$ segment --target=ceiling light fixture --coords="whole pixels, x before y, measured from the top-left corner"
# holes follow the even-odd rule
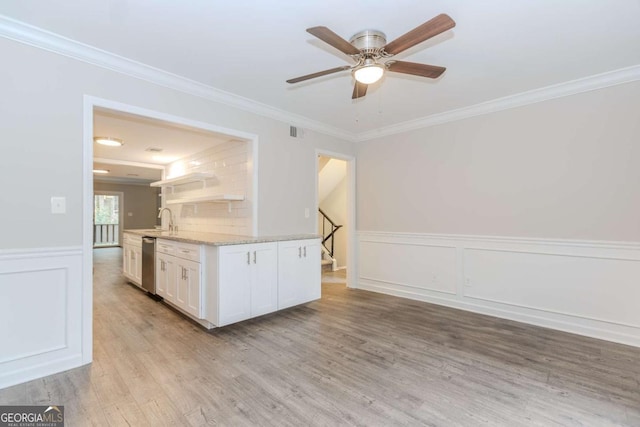
[[[94,142],[95,142],[102,145],[115,147],[119,147],[123,145],[124,145],[122,140],[120,139],[109,137],[94,137]]]
[[[111,171],[104,169],[93,169],[93,173],[96,174],[107,174]]]
[[[355,69],[353,73],[356,80],[361,83],[369,85],[374,83],[381,79],[384,74],[385,69],[383,65],[377,63],[374,59],[369,58],[365,60],[363,65]]]

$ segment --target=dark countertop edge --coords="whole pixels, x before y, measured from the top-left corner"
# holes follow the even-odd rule
[[[188,243],[215,246],[237,245],[283,241],[298,240],[319,239],[320,235],[310,234],[300,234],[269,236],[247,236],[212,233],[202,233],[186,231],[171,235],[167,231],[163,231],[148,229],[124,229],[123,233],[135,234],[144,237],[149,237]]]

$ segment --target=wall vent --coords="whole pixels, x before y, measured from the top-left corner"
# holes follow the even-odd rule
[[[161,148],[154,147],[150,147],[145,150],[145,151],[150,152],[158,153],[163,151],[163,149]]]
[[[296,127],[294,126],[290,126],[290,136],[294,138],[303,138],[304,136],[304,130],[301,128]]]

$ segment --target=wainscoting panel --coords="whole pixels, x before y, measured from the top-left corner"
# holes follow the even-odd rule
[[[2,388],[81,365],[82,287],[82,252],[80,248],[8,251],[0,251],[0,338],[3,342],[0,346],[0,388]]]
[[[469,236],[370,232],[358,232],[358,288],[435,303],[632,345],[640,347],[640,244],[583,241],[527,239]]]
[[[361,278],[369,280],[392,284],[404,289],[425,290],[452,294],[456,294],[456,246],[442,246],[417,243],[410,243],[398,245],[382,241],[362,241],[360,245],[360,258],[379,260],[375,262],[361,264],[360,271]]]
[[[625,325],[640,328],[640,261],[610,258],[479,249],[464,249],[465,278],[465,296],[501,303]]]

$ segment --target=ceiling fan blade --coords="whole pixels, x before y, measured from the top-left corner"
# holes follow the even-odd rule
[[[356,99],[365,96],[367,91],[368,85],[356,81],[352,95],[352,99]]]
[[[457,24],[446,14],[440,14],[389,43],[384,47],[384,51],[391,55],[395,55],[424,41],[452,28]]]
[[[328,44],[348,55],[360,55],[360,50],[338,35],[328,28],[323,26],[308,28],[306,31],[311,34]]]
[[[334,73],[341,71],[347,70],[351,68],[351,66],[342,66],[310,74],[287,80],[286,82],[291,84],[296,83],[310,79]]]
[[[402,61],[395,61],[390,63],[387,67],[389,71],[431,78],[437,78],[444,73],[446,69],[445,67]]]

